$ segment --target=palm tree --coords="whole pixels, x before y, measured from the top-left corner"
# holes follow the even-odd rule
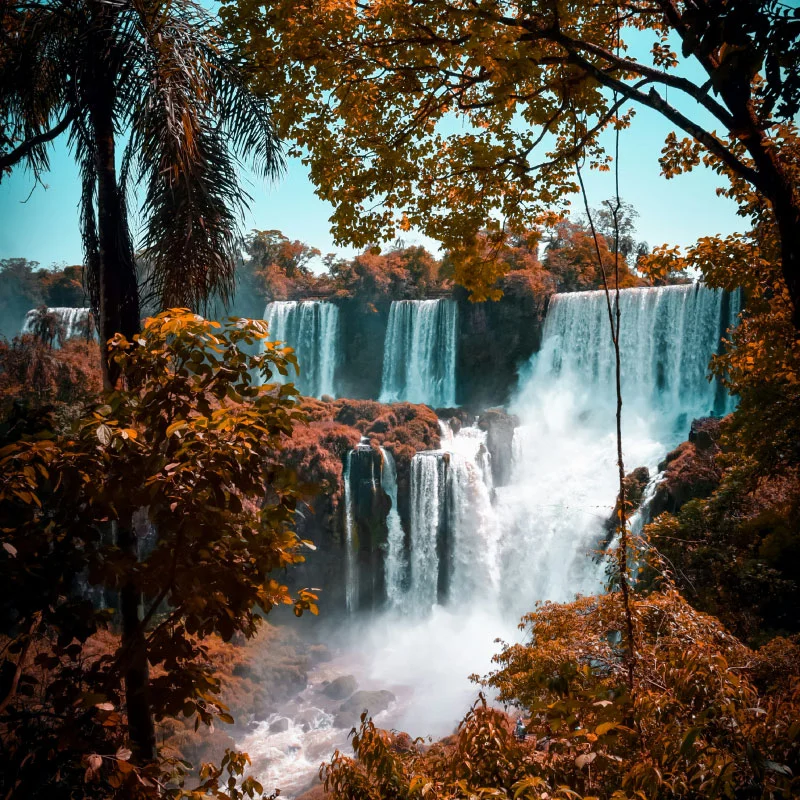
[[[159,307],[184,306],[198,308],[214,293],[227,302],[233,289],[234,267],[239,254],[238,217],[249,199],[236,177],[240,158],[247,158],[264,178],[276,177],[283,167],[280,145],[273,131],[267,106],[250,93],[230,47],[216,31],[211,16],[190,0],[0,0],[0,178],[15,165],[24,164],[37,176],[48,169],[48,145],[58,136],[66,133],[82,177],[81,223],[90,297],[103,342],[118,331],[130,338],[140,329],[140,299],[146,297]],[[140,253],[148,274],[137,276],[126,201],[132,187],[141,187],[141,207],[144,224]],[[116,378],[103,353],[104,381],[110,387]]]
[[[282,168],[281,148],[272,128],[268,108],[251,94],[225,40],[218,35],[207,12],[189,0],[0,0],[0,178],[17,164],[27,165],[37,177],[48,168],[48,145],[57,137],[66,133],[82,177],[81,223],[90,298],[103,342],[119,332],[131,339],[140,329],[140,298],[146,297],[162,308],[176,306],[200,307],[213,293],[226,302],[233,290],[234,268],[239,255],[238,216],[248,197],[236,179],[239,160],[246,157],[264,178],[275,177]],[[146,635],[139,614],[140,591],[128,580],[119,590],[122,625],[121,669],[124,675],[129,732],[139,761],[155,758],[155,736],[149,695]],[[148,274],[137,276],[126,201],[131,188],[140,186],[144,226],[140,252]],[[116,530],[118,544],[135,555],[136,539],[130,520],[118,520]],[[103,351],[103,377],[107,389],[113,386],[118,378]]]

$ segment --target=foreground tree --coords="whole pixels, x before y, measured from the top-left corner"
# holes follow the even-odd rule
[[[642,106],[664,115],[687,139],[670,134],[660,163],[668,177],[697,165],[704,156],[722,163],[768,198],[780,230],[783,275],[793,301],[795,325],[800,325],[800,200],[783,158],[781,122],[793,119],[800,96],[800,18],[777,0],[638,0],[623,6],[612,0],[576,3],[439,0],[424,3],[293,0],[226,0],[221,15],[253,65],[252,84],[261,95],[279,101],[278,127],[307,159],[320,195],[334,204],[333,226],[338,240],[363,244],[393,237],[395,225],[417,227],[455,251],[466,249],[482,227],[501,233],[498,215],[513,229],[523,230],[575,191],[575,163],[585,160],[604,169],[609,159],[600,142],[604,129],[629,125],[633,107]],[[466,257],[456,278],[482,298],[495,273]],[[650,57],[638,58],[643,30],[653,35]]]
[[[9,428],[5,435],[15,439],[0,449],[0,512],[3,522],[0,556],[2,661],[0,668],[1,787],[4,797],[73,796],[66,790],[82,782],[81,755],[132,749],[133,763],[149,769],[155,755],[154,721],[167,716],[197,716],[197,722],[232,721],[217,697],[220,689],[202,639],[210,635],[252,637],[263,615],[277,603],[295,603],[296,610],[314,609],[313,596],[302,592],[295,598],[269,574],[301,559],[292,520],[298,491],[291,472],[278,458],[284,440],[300,417],[293,387],[269,382],[295,362],[267,341],[264,322],[232,320],[222,328],[182,309],[150,318],[134,343],[117,334],[110,344],[111,358],[121,374],[122,386],[89,411],[71,434],[55,435],[47,420]],[[124,636],[96,638],[108,626],[111,607],[119,608]],[[248,357],[241,348],[263,343],[264,353]],[[253,386],[252,374],[260,374],[265,385]],[[87,595],[92,592],[101,608],[98,612]]]
[[[797,721],[800,684],[798,644],[779,638],[757,653],[748,649],[714,619],[693,610],[673,589],[665,589],[633,600],[641,634],[638,655],[642,687],[633,697],[627,690],[625,649],[619,642],[625,614],[618,595],[579,599],[569,604],[545,604],[523,620],[526,642],[506,647],[496,658],[499,669],[488,678],[501,700],[519,708],[527,718],[525,742],[514,739],[510,718],[479,701],[466,716],[455,735],[431,746],[377,728],[365,715],[353,738],[354,759],[339,752],[320,770],[327,791],[334,800],[497,798],[520,800],[673,800],[788,799],[796,796],[800,785],[800,726]]]
[[[236,175],[238,157],[249,157],[260,175],[274,177],[281,169],[281,154],[266,105],[251,95],[226,42],[212,28],[210,15],[190,0],[34,0],[0,5],[0,176],[18,165],[28,166],[37,178],[49,168],[48,145],[66,132],[82,176],[81,221],[90,294],[102,342],[119,332],[130,339],[140,328],[140,299],[126,199],[136,179],[143,186],[142,209],[145,222],[141,254],[146,265],[145,295],[161,308],[184,305],[197,308],[214,292],[226,300],[233,288],[234,267],[239,256],[238,215],[247,198]],[[104,356],[105,382],[110,389],[116,379],[114,364]]]

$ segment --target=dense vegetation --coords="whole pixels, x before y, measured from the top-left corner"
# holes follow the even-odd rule
[[[378,248],[369,248],[353,259],[338,259],[331,254],[321,258],[318,250],[298,241],[291,241],[279,231],[253,231],[244,242],[247,258],[240,267],[239,293],[248,297],[257,296],[264,301],[324,297],[354,297],[365,303],[393,299],[419,299],[452,293],[455,289],[453,256],[447,253],[439,260],[420,246],[405,246],[401,240],[385,252]],[[499,246],[485,239],[486,258],[500,259],[503,265],[494,288],[494,297],[504,293],[524,293],[545,297],[554,292],[596,289],[602,287],[602,277],[597,267],[594,239],[587,219],[558,218],[548,228],[536,228],[521,234],[508,234]],[[635,267],[648,253],[647,243],[635,241],[635,210],[626,203],[624,222],[619,229],[619,251],[621,256],[620,287],[647,285]],[[609,261],[616,250],[613,224],[605,206],[592,215],[598,220],[598,243],[603,257]],[[681,281],[683,273],[654,277],[656,283]]]
[[[354,758],[338,752],[322,769],[325,790],[338,800],[597,797],[610,800],[787,800],[800,794],[800,514],[800,144],[793,120],[800,105],[798,13],[772,0],[634,2],[623,17],[617,2],[562,3],[350,3],[322,0],[223,3],[224,29],[190,0],[35,1],[0,7],[0,177],[24,164],[38,177],[48,166],[48,143],[66,131],[82,171],[81,222],[87,266],[40,272],[22,258],[0,263],[2,332],[15,334],[26,311],[37,306],[81,305],[87,288],[102,340],[64,340],[50,314],[41,313],[34,333],[0,343],[0,791],[5,798],[237,798],[264,794],[223,735],[212,741],[214,721],[229,722],[263,684],[267,666],[299,683],[304,668],[263,619],[278,604],[317,614],[317,595],[283,584],[283,569],[301,563],[310,545],[296,533],[296,510],[312,503],[310,481],[334,504],[340,499],[343,456],[365,434],[395,454],[399,478],[416,450],[438,445],[438,420],[425,406],[300,398],[287,377],[296,363],[258,320],[207,321],[192,310],[230,296],[240,252],[238,158],[252,157],[262,175],[276,175],[282,161],[272,122],[306,158],[322,197],[335,202],[335,234],[368,249],[352,260],[323,257],[324,274],[311,269],[320,252],[275,231],[253,231],[237,276],[240,293],[260,301],[304,297],[359,297],[366,301],[436,296],[464,286],[476,298],[678,282],[696,270],[708,285],[745,293],[745,313],[713,367],[741,403],[728,419],[703,427],[667,458],[658,514],[629,547],[625,536],[609,569],[609,593],[535,608],[523,619],[524,643],[502,647],[482,684],[525,717],[526,739],[515,738],[510,718],[480,700],[453,736],[431,745],[377,729],[367,717],[353,734]],[[632,210],[615,198],[582,221],[559,215],[585,159],[603,170],[610,162],[599,135],[632,123],[619,98],[657,110],[691,138],[669,137],[660,162],[667,177],[703,164],[721,175],[750,232],[701,240],[685,254],[666,245],[651,253],[635,239]],[[443,258],[399,243],[385,254],[370,244],[414,227],[436,236],[447,250]],[[125,192],[137,178],[143,189],[144,228],[138,273]],[[720,123],[720,135],[678,112],[655,87],[681,92]],[[625,54],[624,31],[653,34],[652,68]],[[634,496],[626,496],[620,442],[621,491],[614,527],[622,533]],[[454,111],[467,118],[467,128],[451,135],[438,127]],[[706,75],[699,83],[670,71],[689,60]],[[549,130],[555,148],[542,163],[529,158]],[[159,312],[141,323],[142,300]],[[196,764],[212,751],[220,763]]]

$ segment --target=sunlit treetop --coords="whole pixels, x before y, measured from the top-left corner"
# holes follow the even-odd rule
[[[773,0],[635,0],[631,2],[540,0],[431,0],[427,2],[327,0],[223,0],[222,16],[227,29],[250,64],[253,87],[273,100],[278,130],[306,160],[319,195],[334,204],[333,231],[337,240],[362,246],[393,238],[397,229],[417,228],[466,258],[478,230],[500,233],[501,226],[523,230],[563,205],[576,188],[575,162],[607,170],[612,160],[599,141],[604,129],[629,126],[636,105],[661,112],[681,132],[667,143],[661,163],[667,176],[698,164],[702,153],[708,153],[769,197],[780,214],[798,220],[798,201],[770,138],[773,123],[797,111],[798,18],[795,11]],[[478,269],[479,258],[455,276],[481,297],[496,276],[496,268]]]

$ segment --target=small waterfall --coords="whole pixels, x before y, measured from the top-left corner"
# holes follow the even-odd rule
[[[391,305],[385,341],[380,402],[406,401],[427,404],[433,407],[453,407],[456,402],[456,351],[458,320],[458,306],[453,300],[394,301]]]
[[[339,312],[337,304],[321,301],[275,301],[266,305],[264,319],[268,322],[270,339],[283,342],[294,348],[301,374],[294,381],[301,394],[308,396],[334,395],[334,381],[338,354]]]
[[[354,450],[350,450],[347,455],[346,464],[343,478],[344,484],[345,524],[345,601],[347,612],[353,612],[357,609],[359,591],[358,580],[358,548],[357,533],[355,524],[353,502],[353,495],[351,483],[351,475]]]
[[[58,325],[63,332],[63,338],[59,333],[58,340],[59,345],[70,339],[76,337],[88,338],[93,332],[93,324],[90,309],[81,307],[52,307],[46,309],[44,313],[55,317]],[[30,334],[35,332],[37,321],[41,318],[42,309],[33,309],[28,311],[20,334]]]
[[[396,466],[392,454],[381,446],[380,450],[382,457],[381,480],[382,488],[390,498],[392,505],[387,516],[387,550],[385,562],[385,577],[386,595],[389,606],[395,608],[401,605],[406,584],[408,566],[405,551],[405,537],[398,509],[397,477]]]
[[[411,462],[411,499],[410,568],[409,604],[412,608],[427,610],[437,603],[439,591],[440,549],[439,537],[444,508],[443,500],[447,466],[443,453],[439,451],[425,451],[415,455]]]
[[[474,601],[494,601],[498,594],[500,581],[499,558],[499,527],[492,500],[492,480],[489,454],[486,448],[486,433],[474,427],[465,427],[446,445],[451,452],[448,480],[448,517],[452,535],[452,574],[448,596],[457,602]]]

